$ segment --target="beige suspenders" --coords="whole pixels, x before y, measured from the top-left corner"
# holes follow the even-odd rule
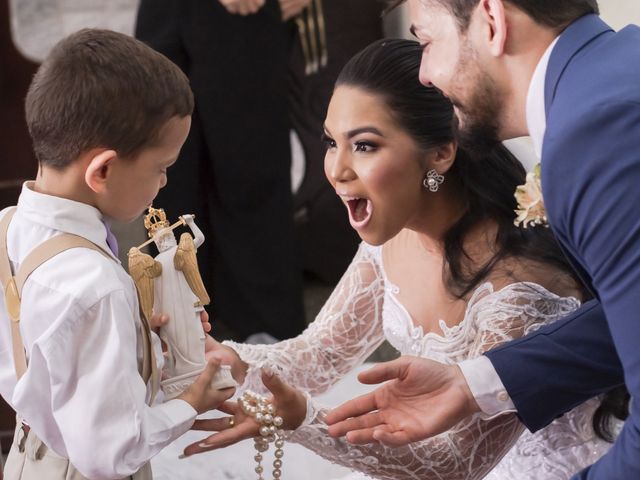
[[[32,272],[44,263],[58,254],[72,248],[88,248],[99,252],[109,259],[114,260],[111,256],[99,247],[85,238],[71,234],[63,234],[53,237],[34,248],[23,261],[17,273],[14,275],[9,261],[6,242],[8,227],[17,208],[13,207],[0,221],[0,283],[4,289],[5,305],[10,318],[14,361],[17,379],[20,379],[25,372],[27,367],[26,356],[19,326],[20,318],[20,301],[23,286]],[[152,345],[149,326],[145,318],[141,315],[143,342],[143,358],[141,375],[146,384],[151,378],[152,386],[151,403],[157,393],[159,385],[159,378]]]

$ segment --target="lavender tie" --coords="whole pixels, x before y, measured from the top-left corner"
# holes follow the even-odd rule
[[[106,242],[109,247],[116,257],[118,256],[118,245],[117,240],[115,236],[112,232],[110,228],[110,226],[108,222],[103,220],[106,230]]]

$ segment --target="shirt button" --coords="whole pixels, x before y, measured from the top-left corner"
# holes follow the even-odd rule
[[[505,391],[501,391],[498,395],[498,400],[502,402],[506,402],[509,400],[509,396],[507,392]]]

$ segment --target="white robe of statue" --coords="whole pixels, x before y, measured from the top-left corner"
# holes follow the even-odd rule
[[[200,318],[200,314],[204,309],[199,303],[198,297],[192,292],[183,273],[174,267],[174,258],[178,247],[176,239],[172,231],[168,228],[160,230],[154,235],[153,239],[160,253],[154,259],[162,265],[162,274],[154,280],[154,312],[161,312],[169,316],[169,322],[160,329],[160,335],[163,341],[167,344],[168,350],[164,377],[168,379],[189,377],[202,371],[206,364],[205,353],[205,337]],[[194,235],[194,243],[197,249],[204,241],[204,236],[193,220],[193,215],[186,215],[182,217]]]

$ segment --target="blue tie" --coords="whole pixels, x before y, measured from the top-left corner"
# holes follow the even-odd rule
[[[118,245],[117,240],[115,236],[111,231],[109,223],[105,220],[103,220],[106,230],[106,242],[109,247],[116,257],[118,256]]]

